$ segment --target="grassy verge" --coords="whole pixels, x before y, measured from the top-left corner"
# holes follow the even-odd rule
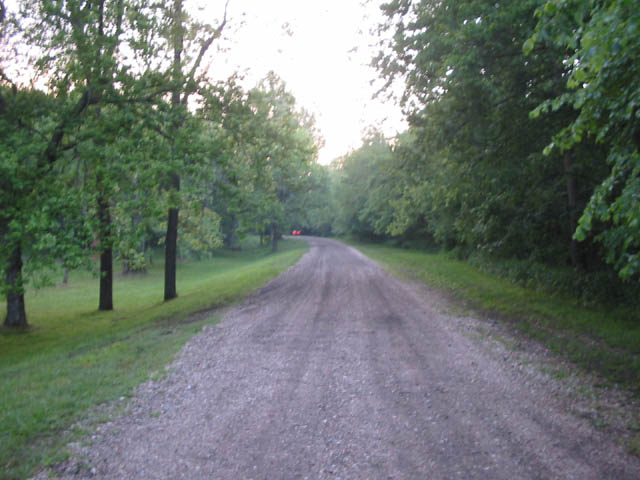
[[[268,249],[224,253],[210,260],[180,263],[178,273],[178,298],[166,304],[162,302],[163,270],[158,264],[145,275],[116,278],[114,288],[115,312],[97,312],[98,281],[86,272],[72,274],[68,285],[27,293],[27,314],[32,328],[24,333],[0,331],[0,478],[15,479],[28,477],[36,468],[65,458],[64,445],[80,433],[70,431],[70,427],[93,406],[130,395],[134,387],[167,364],[184,343],[205,325],[217,321],[213,316],[195,321],[186,321],[192,313],[226,305],[245,296],[297,261],[307,248],[306,241],[287,240],[280,242],[280,252],[271,255]],[[0,302],[2,312],[7,307]]]
[[[525,288],[491,274],[485,273],[466,262],[452,259],[445,254],[403,249],[393,247],[350,242],[355,247],[396,274],[422,282],[452,295],[477,313],[489,313],[509,321],[515,328],[542,342],[555,352],[568,358],[588,371],[596,373],[607,381],[620,384],[640,395],[640,323],[633,320],[633,311],[639,305],[621,305],[617,308],[595,306],[586,308],[573,298],[554,295]]]

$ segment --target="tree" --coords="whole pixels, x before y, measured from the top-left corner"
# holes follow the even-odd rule
[[[45,244],[50,248],[36,248],[30,253],[31,264],[51,264],[54,251],[73,250],[73,244],[62,240],[71,240],[55,228],[55,211],[44,209],[37,202],[69,199],[66,191],[55,191],[52,186],[59,186],[57,173],[64,172],[64,166],[57,164],[69,147],[63,143],[66,135],[79,122],[90,107],[99,103],[109,86],[102,80],[111,72],[112,58],[117,43],[94,37],[104,31],[106,15],[121,18],[122,2],[115,2],[113,9],[105,9],[104,1],[97,12],[92,9],[91,23],[84,15],[88,9],[81,9],[77,2],[70,2],[66,5],[32,1],[22,5],[20,13],[11,15],[10,21],[3,24],[3,51],[24,51],[24,44],[34,46],[41,55],[35,59],[26,59],[30,68],[47,73],[51,90],[56,94],[55,101],[42,101],[47,97],[11,81],[3,65],[2,81],[11,87],[3,90],[0,113],[3,124],[7,127],[4,138],[7,166],[11,170],[6,191],[14,194],[7,201],[2,221],[3,245],[7,252],[6,278],[8,296],[6,326],[27,327],[24,305],[23,256],[27,238],[43,227],[48,230],[29,243],[38,246]],[[114,30],[108,33],[110,38],[120,35],[120,25],[117,20]],[[41,28],[49,22],[53,22],[55,29]],[[43,218],[39,211],[49,213]],[[95,43],[88,40],[93,34]],[[3,18],[7,17],[3,6]]]
[[[332,201],[332,188],[331,173],[327,166],[312,163],[309,174],[305,178],[304,188],[300,191],[293,193],[287,200],[285,206],[285,218],[288,226],[287,230],[301,230],[307,234],[327,236],[331,234],[334,217],[334,205]]]
[[[111,168],[115,164],[107,162],[108,151],[117,137],[113,132],[131,123],[131,108],[138,104],[147,104],[164,92],[170,91],[164,78],[153,70],[157,49],[146,41],[148,30],[158,30],[157,7],[138,0],[106,0],[95,2],[76,0],[54,3],[41,0],[28,0],[3,25],[3,51],[12,53],[11,63],[3,61],[2,82],[9,86],[2,114],[5,122],[33,134],[20,145],[29,149],[28,155],[17,149],[18,143],[13,143],[8,155],[20,159],[8,182],[15,182],[21,191],[45,194],[38,186],[47,184],[46,194],[51,200],[68,197],[64,179],[79,153],[92,157],[91,168],[95,178],[97,214],[101,251],[101,274],[100,309],[112,309],[112,207],[110,195],[114,193]],[[65,253],[88,247],[90,242],[79,231],[87,228],[71,228],[73,235],[65,237],[55,223],[41,219],[40,224],[48,228],[49,243],[59,247],[55,257],[51,248],[28,254],[29,265],[47,265],[60,258],[66,267],[77,263],[78,259]],[[14,227],[25,223],[17,218],[37,213],[39,207],[13,195],[14,209],[7,209],[6,224],[14,226],[8,236],[15,240],[4,244],[14,249],[5,258],[13,258],[6,276],[16,285],[21,284],[24,249],[27,238],[24,228]],[[45,103],[21,103],[18,109],[9,104],[33,89],[22,85],[37,82],[39,77],[45,80],[50,100]],[[81,214],[59,215],[67,225],[71,218],[87,219],[86,204]],[[6,63],[21,83],[12,82],[4,67]],[[110,123],[113,117],[125,121],[117,126]],[[33,79],[24,78],[25,72],[35,74]],[[59,191],[52,191],[54,184],[60,187]],[[32,238],[28,243],[40,245]],[[60,234],[52,240],[53,231]],[[9,315],[5,323],[12,323]]]
[[[37,92],[20,91],[16,88],[1,88],[0,93],[0,137],[2,144],[2,152],[0,166],[0,203],[2,207],[0,211],[0,265],[4,274],[3,291],[7,299],[7,314],[4,321],[4,327],[27,327],[27,321],[24,297],[23,254],[30,232],[33,240],[45,232],[29,230],[28,226],[38,226],[23,209],[29,207],[33,197],[30,193],[38,180],[22,166],[26,164],[32,165],[38,154],[38,149],[29,138],[31,126],[39,120],[37,115],[32,116],[22,115],[19,122],[16,113],[25,106],[32,112],[35,105],[44,103],[48,100]]]
[[[153,164],[159,160],[150,156],[154,149],[151,144],[155,136],[128,110],[108,105],[97,111],[98,115],[90,116],[73,135],[76,144],[74,154],[82,164],[87,221],[94,232],[95,243],[100,253],[99,310],[113,310],[113,287],[114,261],[118,256],[126,262],[125,267],[142,268],[135,265],[137,254],[131,250],[131,244],[139,241],[146,220],[153,218],[158,212],[158,195],[148,195],[156,190],[152,184],[156,177]]]
[[[196,91],[201,80],[198,76],[203,59],[214,41],[220,38],[227,23],[227,0],[223,18],[215,29],[209,25],[201,25],[189,18],[184,9],[184,0],[174,0],[172,9],[168,14],[170,21],[170,47],[173,53],[173,60],[171,66],[171,80],[172,84],[171,103],[168,137],[172,159],[168,174],[168,187],[172,194],[168,211],[165,244],[165,269],[164,300],[167,301],[177,297],[176,276],[177,250],[179,215],[179,205],[181,154],[179,147],[174,141],[185,121],[189,99]],[[186,45],[188,31],[193,40],[192,45]]]
[[[547,99],[533,112],[534,116],[568,106],[577,111],[577,116],[557,132],[547,150],[548,154],[556,149],[565,152],[575,149],[586,141],[595,141],[605,147],[609,172],[593,193],[580,219],[575,238],[581,240],[591,235],[605,246],[607,262],[612,263],[622,278],[636,277],[640,272],[640,42],[640,18],[636,2],[617,0],[562,1],[548,0],[537,11],[538,23],[534,32],[525,45],[525,51],[532,52],[539,44],[552,43],[567,50],[570,54],[557,60],[566,71],[568,92]]]
[[[237,248],[237,243],[253,226],[249,220],[253,187],[248,151],[254,136],[245,137],[246,126],[245,122],[251,121],[253,114],[247,102],[247,93],[238,83],[238,77],[234,75],[225,82],[208,86],[203,92],[204,99],[202,108],[198,113],[207,124],[207,136],[211,144],[206,154],[209,159],[206,169],[211,175],[210,189],[207,196],[211,208],[220,215],[220,225],[224,247],[231,249]]]
[[[236,175],[236,187],[243,188],[246,207],[246,223],[251,224],[258,232],[269,230],[272,249],[277,250],[279,238],[285,225],[285,205],[290,197],[301,190],[316,158],[318,140],[315,130],[313,117],[296,106],[296,100],[286,89],[284,82],[271,72],[239,102],[244,106],[236,105],[232,138],[235,161],[242,163],[242,177],[245,182],[238,182],[241,177]]]
[[[541,2],[537,0],[517,2],[490,2],[475,0],[437,2],[400,0],[382,5],[388,20],[381,28],[394,34],[374,62],[389,84],[396,78],[404,80],[406,86],[402,101],[409,119],[415,144],[412,155],[405,158],[404,165],[416,172],[402,199],[395,203],[405,207],[403,216],[393,225],[411,229],[409,211],[418,222],[423,222],[434,237],[448,246],[485,251],[499,256],[525,258],[530,257],[556,262],[579,264],[584,255],[577,252],[571,238],[577,222],[574,212],[585,204],[594,185],[602,180],[597,149],[589,145],[571,159],[558,154],[546,159],[541,152],[555,130],[576,116],[570,109],[560,109],[542,123],[531,119],[528,113],[543,100],[565,90],[564,67],[556,61],[566,53],[563,48],[547,44],[538,46],[526,57],[521,46],[533,32],[536,22],[533,14]]]
[[[337,233],[345,235],[354,235],[364,238],[373,239],[382,237],[386,235],[386,228],[390,220],[390,200],[393,196],[394,170],[391,146],[379,132],[374,132],[365,139],[362,147],[355,151],[339,159],[332,165],[335,171],[335,180],[334,195],[337,205],[334,224],[334,228]]]
[[[97,2],[70,1],[54,4],[37,0],[33,0],[25,7],[38,14],[38,21],[31,20],[27,29],[27,41],[43,50],[43,55],[35,65],[44,72],[52,72],[50,88],[59,95],[80,96],[87,100],[81,111],[74,112],[75,118],[62,119],[68,124],[56,130],[56,135],[67,136],[76,128],[78,137],[89,149],[86,153],[93,158],[98,225],[97,232],[100,248],[100,285],[99,310],[113,310],[113,231],[111,205],[114,183],[110,173],[113,158],[107,158],[119,136],[118,130],[126,131],[132,120],[126,115],[106,115],[105,106],[112,105],[123,106],[123,97],[132,98],[131,87],[134,79],[127,64],[123,63],[121,50],[126,41],[128,53],[135,56],[141,45],[135,45],[135,25],[140,19],[142,5],[134,0],[104,0]],[[52,147],[48,152],[50,164],[57,154]],[[114,125],[113,119],[125,121]],[[28,11],[23,9],[23,14],[27,19]]]
[[[122,260],[126,271],[144,266],[145,238],[153,235],[159,205],[167,209],[165,291],[166,301],[177,296],[175,283],[178,227],[183,231],[182,249],[199,254],[220,245],[221,211],[230,218],[231,232],[271,226],[274,250],[284,221],[284,203],[302,187],[317,152],[312,117],[295,107],[295,100],[274,75],[259,88],[246,93],[230,82],[226,85],[211,85],[204,74],[203,62],[212,44],[220,38],[227,23],[226,11],[217,27],[196,23],[185,13],[182,0],[152,3],[136,0],[63,1],[29,0],[10,14],[0,2],[2,52],[0,74],[0,161],[2,210],[0,214],[0,263],[3,293],[9,298],[6,325],[27,326],[23,289],[35,276],[58,264],[67,269],[88,261],[90,248],[100,249],[100,310],[113,309],[113,258]],[[220,106],[218,111],[207,109],[215,96]],[[224,208],[215,203],[223,192]]]

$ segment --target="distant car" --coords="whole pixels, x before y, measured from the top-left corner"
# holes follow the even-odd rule
[[[294,230],[290,233],[295,236],[296,235],[301,235],[301,230]]]

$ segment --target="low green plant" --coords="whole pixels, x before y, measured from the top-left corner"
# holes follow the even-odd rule
[[[134,387],[150,377],[161,378],[163,369],[182,345],[205,325],[217,321],[215,313],[190,318],[191,314],[224,306],[245,296],[297,261],[307,248],[306,241],[284,240],[277,254],[271,254],[269,248],[256,248],[239,252],[221,252],[207,261],[180,263],[178,271],[179,298],[166,303],[162,302],[162,264],[154,264],[146,275],[116,277],[114,287],[115,311],[97,312],[98,281],[87,272],[72,272],[68,285],[27,292],[28,313],[31,329],[25,332],[0,331],[0,479],[19,479],[29,477],[37,468],[64,457],[64,444],[79,434],[70,427],[95,406],[130,396]]]
[[[630,306],[640,298],[640,282],[624,281],[613,271],[604,270],[591,272],[579,271],[567,266],[552,266],[531,260],[501,259],[493,258],[479,252],[474,252],[464,259],[470,264],[487,273],[496,275],[531,290],[539,290],[551,295],[569,297],[578,301],[585,306],[596,306],[618,307],[626,305]],[[627,314],[640,322],[640,309],[634,308],[629,308]]]

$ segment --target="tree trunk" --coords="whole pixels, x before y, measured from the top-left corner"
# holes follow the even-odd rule
[[[28,326],[25,307],[22,272],[23,265],[21,248],[18,244],[14,249],[10,256],[7,267],[6,280],[9,289],[7,293],[7,315],[4,322],[4,327],[15,328],[27,328]]]
[[[278,236],[277,229],[275,224],[272,224],[271,229],[271,238],[272,252],[276,252],[278,247]]]
[[[227,230],[225,233],[225,241],[226,247],[232,250],[236,242],[237,219],[235,215],[231,215],[227,222]]]
[[[177,252],[177,245],[179,214],[179,207],[170,207],[168,213],[167,228],[165,240],[165,270],[164,301],[168,301],[177,297],[176,276]],[[174,55],[173,64],[173,81],[177,84],[183,81],[182,67],[181,58],[183,50],[184,35],[182,19],[183,0],[174,0],[173,51]],[[178,172],[174,171],[169,174],[169,188],[178,193],[180,189],[180,176]],[[181,91],[176,85],[172,93],[171,100],[172,107],[177,108],[182,104]],[[173,132],[174,136],[180,128],[180,120],[173,125]],[[172,155],[176,155],[172,144]]]
[[[164,300],[166,301],[177,297],[176,278],[177,250],[178,218],[180,209],[174,208],[169,209],[165,247],[165,277]]]
[[[101,254],[100,255],[100,276],[99,299],[99,305],[98,309],[101,311],[108,311],[113,310],[113,254],[111,234],[111,221],[108,203],[101,194],[98,198],[98,217],[99,221]]]
[[[169,208],[165,244],[165,273],[164,300],[167,301],[177,297],[176,278],[177,250],[178,227],[179,217],[179,210],[177,207]],[[180,178],[177,174],[173,174],[171,179],[172,186],[176,191],[180,191]]]
[[[108,311],[113,310],[113,253],[112,248],[109,247],[103,248],[100,257],[100,287],[99,310],[102,311]]]
[[[572,236],[577,227],[576,211],[577,197],[576,179],[569,154],[565,154],[563,161],[564,163],[564,168],[567,178],[567,199],[569,231],[571,232],[570,254],[571,264],[573,268],[581,268],[582,266],[580,259],[578,241]]]

